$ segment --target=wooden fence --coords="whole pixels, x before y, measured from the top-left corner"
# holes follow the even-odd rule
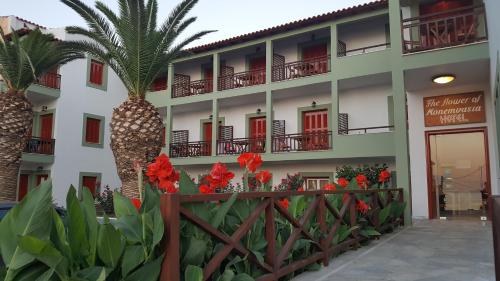
[[[259,268],[264,273],[255,280],[261,281],[270,280],[276,281],[283,277],[300,270],[314,263],[320,262],[326,267],[331,257],[346,250],[359,247],[360,243],[364,238],[359,234],[358,230],[354,230],[347,239],[339,243],[334,243],[334,237],[343,225],[348,225],[351,229],[356,226],[358,213],[356,206],[356,196],[365,196],[366,202],[372,209],[366,217],[369,224],[382,233],[386,228],[404,224],[403,215],[397,218],[392,218],[381,225],[379,221],[379,212],[394,201],[403,202],[403,189],[388,189],[333,191],[322,190],[318,191],[256,192],[239,193],[236,200],[258,200],[258,204],[232,234],[224,233],[192,212],[185,204],[205,204],[209,202],[216,202],[227,201],[232,194],[187,195],[173,194],[164,194],[161,199],[161,211],[165,225],[165,238],[164,242],[165,258],[162,266],[161,281],[168,281],[181,280],[180,232],[181,220],[185,220],[199,228],[224,245],[204,264],[203,273],[203,280],[212,280],[212,275],[232,253],[242,257],[246,257],[251,264]],[[267,245],[263,259],[259,259],[251,250],[244,245],[241,241],[258,219],[263,219],[265,227],[265,238]],[[285,208],[278,201],[285,197],[290,198],[296,196],[304,196],[312,199],[300,218],[296,218]],[[285,262],[295,244],[302,237],[311,241],[313,253],[302,259],[289,262]],[[283,220],[292,225],[293,229],[281,248],[276,246],[276,223],[278,219]],[[332,194],[343,195],[342,207],[337,208],[327,199]],[[305,226],[314,221],[319,227],[320,235],[312,235]],[[327,216],[334,219],[327,223]]]

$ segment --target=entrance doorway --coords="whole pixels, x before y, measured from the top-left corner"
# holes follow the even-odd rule
[[[489,168],[486,128],[472,128],[474,129],[431,131],[426,132],[427,152],[429,218],[464,219],[477,219],[489,217],[489,198],[491,193],[490,189]]]

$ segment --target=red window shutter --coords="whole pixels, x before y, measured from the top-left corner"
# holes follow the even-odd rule
[[[18,201],[20,201],[24,198],[28,191],[29,174],[20,174],[19,180],[18,193]]]
[[[254,118],[250,119],[250,137],[255,138],[265,138],[266,134],[266,118],[264,117],[256,117],[258,118]]]
[[[38,187],[41,183],[42,181],[46,181],[48,179],[48,175],[37,175],[36,180],[36,187]]]
[[[100,62],[95,60],[91,60],[90,73],[90,83],[98,85],[102,85],[103,81],[103,74],[104,64]]]
[[[48,140],[52,139],[53,119],[53,114],[45,114],[40,117],[41,121],[41,133],[40,135],[42,140]]]
[[[93,196],[95,196],[97,191],[97,177],[93,176],[83,176],[82,179],[82,183],[83,187],[85,187],[89,189]]]
[[[327,55],[327,44],[325,43],[321,43],[323,44],[320,44],[304,48],[303,49],[302,54],[303,60],[309,60],[321,57],[326,57]]]
[[[86,123],[86,132],[85,139],[87,143],[94,143],[98,144],[100,141],[100,126],[101,120],[93,118],[87,118]]]
[[[303,117],[303,132],[306,133],[323,132],[328,131],[328,111],[326,110],[322,110],[320,111],[316,111],[304,112]]]

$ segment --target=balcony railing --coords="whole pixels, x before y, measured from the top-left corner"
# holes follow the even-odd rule
[[[227,140],[217,140],[217,155],[236,155],[245,152],[264,153],[265,149],[266,137],[260,138],[235,138]]]
[[[304,133],[290,134],[280,135],[276,135],[272,137],[272,152],[282,152],[305,151],[309,151],[328,150],[332,148],[332,140],[331,142],[332,132],[330,131],[324,131],[326,132]]]
[[[264,68],[259,69],[242,72],[237,73],[229,75],[220,76],[218,80],[218,89],[223,90],[239,88],[257,85],[266,83],[266,72]]]
[[[170,143],[170,158],[189,157],[211,156],[211,142],[203,141],[195,141],[197,142],[177,143]]]
[[[330,71],[330,56],[324,56],[316,58],[287,63],[279,65],[273,65],[272,70],[272,78],[273,82],[278,81],[289,80],[304,77],[320,74],[326,73]]]
[[[198,80],[189,82],[181,83],[177,83],[173,85],[172,92],[172,96],[173,98],[204,94],[209,93],[213,91],[213,79],[204,79],[202,80]]]
[[[394,126],[393,125],[390,125],[386,126],[379,126],[371,127],[343,129],[339,129],[338,133],[342,135],[357,134],[361,134],[374,133],[385,132],[393,130]]]
[[[46,87],[56,89],[60,89],[60,83],[61,75],[56,73],[46,73],[42,75],[34,82],[37,84]]]
[[[344,49],[339,49],[338,52],[338,57],[342,57],[355,55],[364,54],[372,52],[384,50],[388,48],[390,48],[390,43],[385,43],[381,44],[378,44],[364,47],[346,50]]]
[[[467,6],[462,8],[450,10],[402,20],[403,51],[407,53],[472,43],[482,41],[487,39],[487,30],[484,5],[476,5],[472,6]]]
[[[32,153],[41,154],[52,155],[54,154],[55,140],[56,139],[43,139],[36,137],[32,137],[26,141],[24,151],[26,153]]]
[[[154,81],[150,87],[150,92],[152,92],[163,91],[167,89],[167,80],[165,79],[160,79],[162,80],[158,80]]]

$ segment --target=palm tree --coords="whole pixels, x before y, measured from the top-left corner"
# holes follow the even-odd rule
[[[6,35],[0,27],[0,77],[6,87],[6,92],[0,92],[0,201],[6,200],[11,201],[16,201],[17,181],[21,158],[26,139],[30,135],[33,117],[32,105],[26,96],[26,91],[37,79],[41,75],[58,66],[78,58],[83,58],[83,54],[71,48],[64,42],[56,40],[52,35],[44,34],[38,29],[29,31],[27,35],[19,36],[15,30]]]
[[[84,36],[86,40],[74,41],[75,47],[106,63],[120,78],[128,91],[128,99],[118,107],[114,109],[111,122],[111,148],[114,154],[119,176],[122,182],[122,193],[131,198],[139,197],[137,185],[137,175],[134,168],[134,163],[139,163],[143,166],[148,162],[148,158],[159,154],[162,145],[161,136],[162,120],[158,111],[152,104],[145,100],[146,94],[152,83],[161,73],[165,73],[170,62],[181,55],[185,46],[212,31],[200,31],[182,40],[176,40],[185,29],[197,19],[193,17],[184,18],[198,1],[194,0],[183,0],[173,9],[167,19],[158,27],[157,22],[157,14],[158,6],[156,0],[124,0],[118,0],[119,8],[119,16],[101,1],[97,1],[94,9],[78,0],[60,0],[79,14],[87,23],[88,29],[72,26],[66,28],[67,32]]]

